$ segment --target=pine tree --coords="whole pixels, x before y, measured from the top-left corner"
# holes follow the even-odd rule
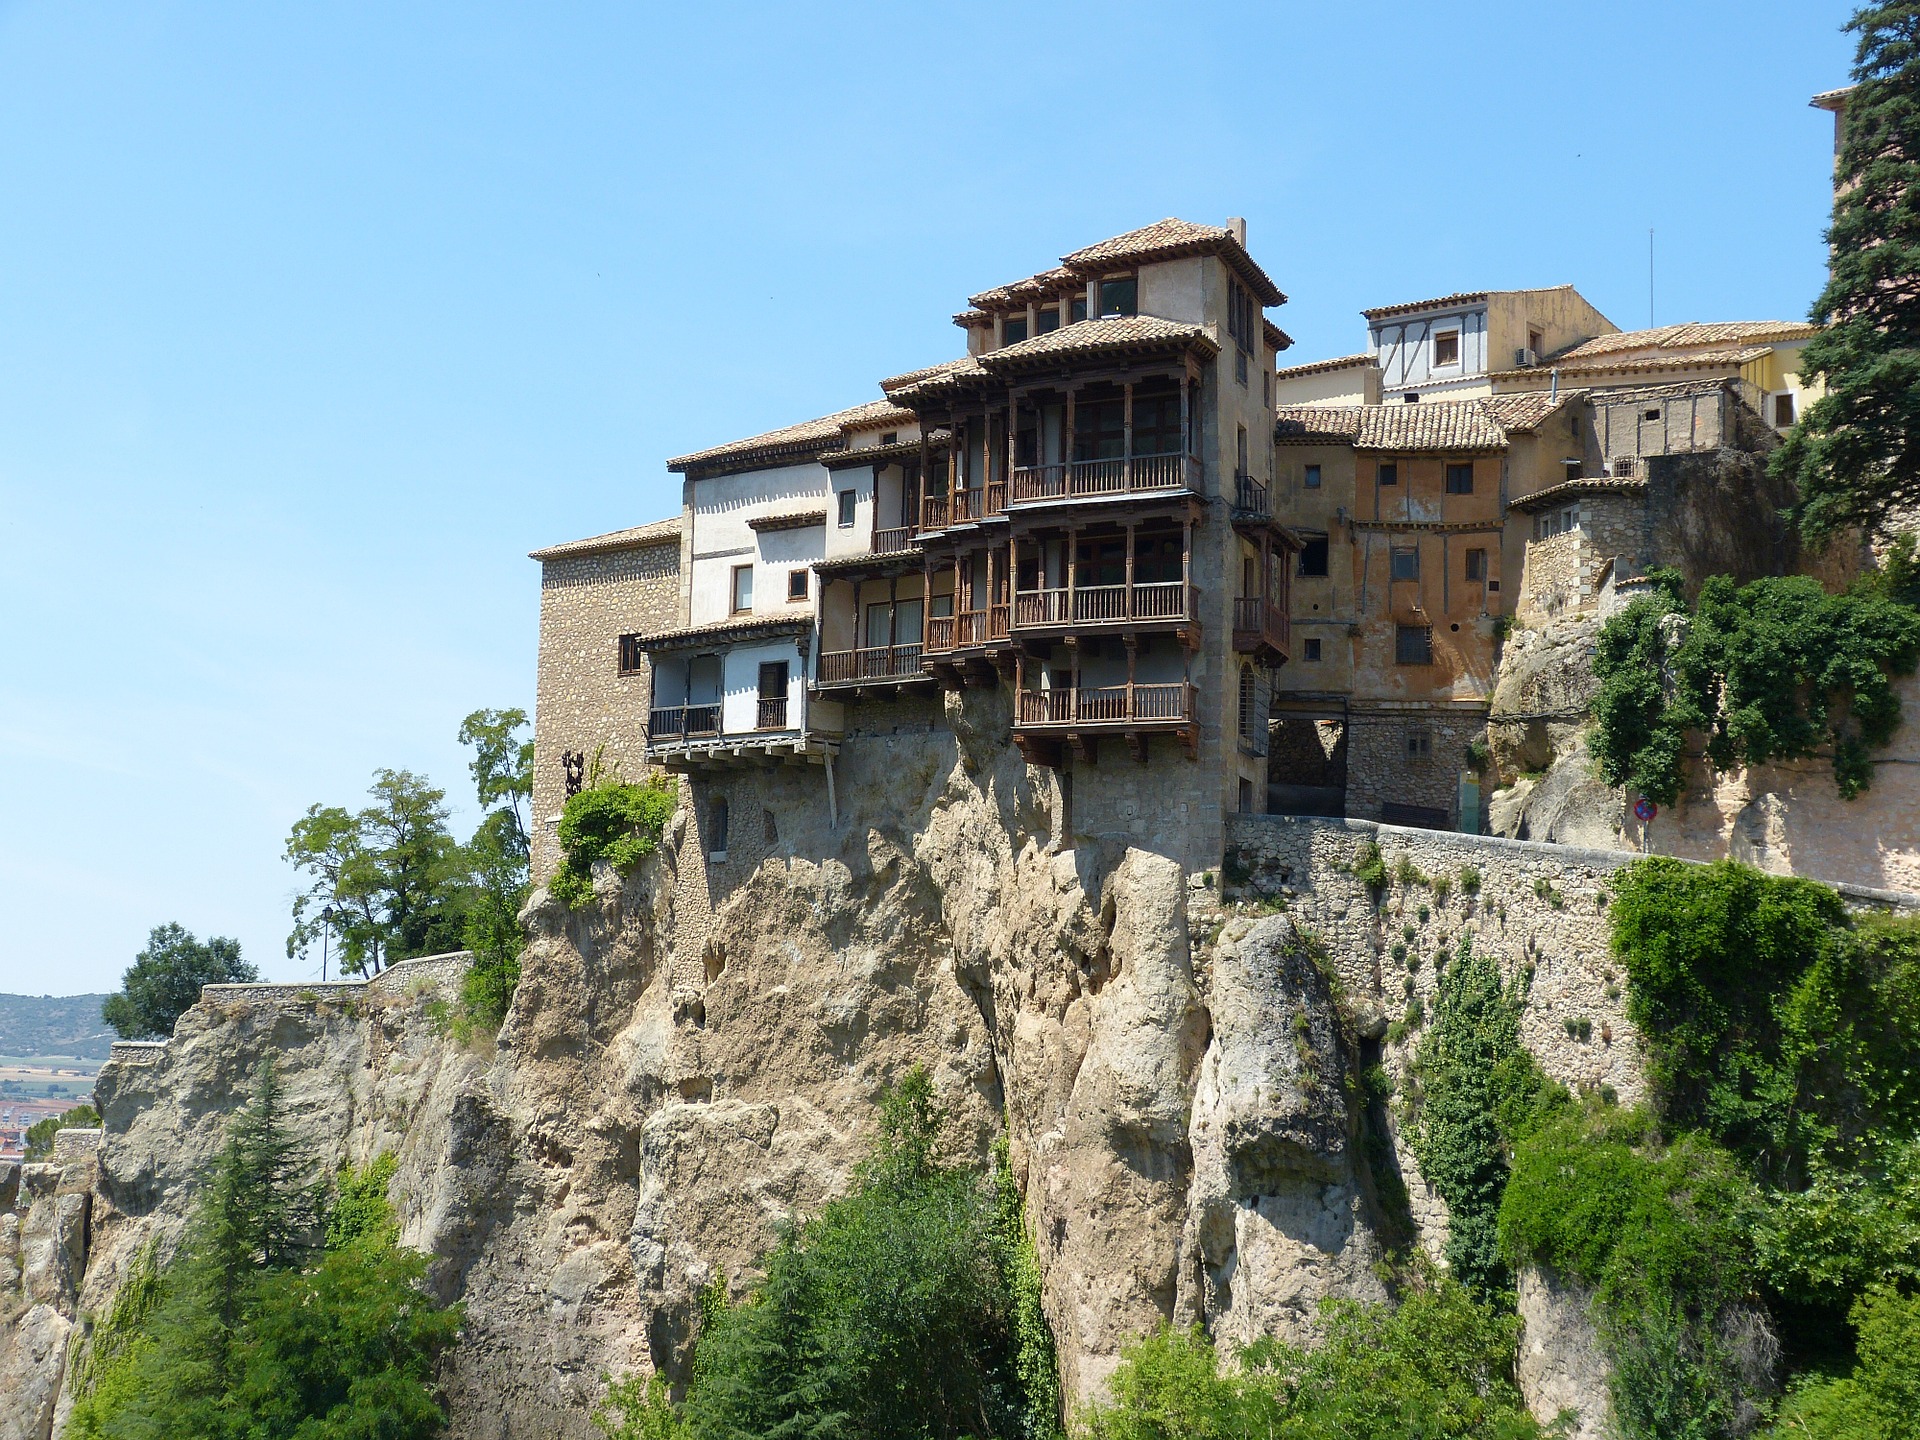
[[[1829,281],[1811,317],[1823,327],[1802,353],[1803,375],[1823,378],[1827,393],[1808,408],[1773,460],[1776,474],[1793,480],[1801,490],[1801,529],[1815,540],[1849,525],[1876,527],[1891,515],[1920,505],[1920,184],[1920,2],[1865,6],[1845,27],[1859,36],[1837,169]]]

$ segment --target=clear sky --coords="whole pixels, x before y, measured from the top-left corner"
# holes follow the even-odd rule
[[[876,379],[959,353],[951,316],[972,292],[1045,268],[1064,252],[1161,217],[1248,218],[1252,251],[1292,299],[1274,314],[1303,362],[1361,348],[1360,308],[1459,290],[1572,282],[1622,328],[1648,322],[1647,228],[1655,228],[1657,320],[1802,318],[1822,281],[1832,128],[1806,98],[1846,80],[1845,5],[1818,0],[1549,3],[705,5],[0,4],[0,991],[109,990],[155,923],[235,936],[270,976],[299,978],[282,951],[294,878],[280,858],[287,827],[313,801],[355,805],[377,765],[426,772],[473,817],[457,724],[474,707],[532,704],[539,545],[639,523],[678,509],[664,457],[877,398]]]

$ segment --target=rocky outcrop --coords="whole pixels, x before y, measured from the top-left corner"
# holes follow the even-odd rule
[[[1568,1440],[1600,1440],[1611,1432],[1610,1367],[1593,1317],[1591,1293],[1543,1268],[1528,1266],[1517,1275],[1517,1311],[1524,1326],[1517,1359],[1515,1377],[1529,1409],[1542,1424],[1550,1424],[1565,1414],[1575,1417]]]
[[[54,1431],[70,1338],[76,1322],[79,1290],[88,1259],[94,1181],[92,1155],[70,1153],[62,1162],[21,1165],[0,1162],[0,1397],[0,1440],[46,1440]]]

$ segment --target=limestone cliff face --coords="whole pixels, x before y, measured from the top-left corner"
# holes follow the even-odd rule
[[[759,770],[727,779],[732,832],[725,861],[703,856],[696,805],[683,806],[655,855],[627,878],[600,875],[596,901],[577,913],[535,896],[523,979],[499,1040],[463,1048],[434,1023],[449,969],[401,966],[369,987],[211,989],[164,1046],[122,1048],[99,1082],[106,1134],[97,1163],[34,1185],[67,1188],[88,1210],[84,1277],[39,1321],[14,1301],[0,1357],[48,1396],[60,1392],[68,1326],[100,1314],[142,1245],[176,1243],[203,1167],[263,1056],[274,1055],[316,1172],[393,1151],[404,1240],[434,1256],[432,1284],[465,1307],[466,1329],[443,1377],[458,1436],[585,1436],[606,1375],[681,1365],[705,1285],[746,1286],[782,1222],[839,1194],[869,1142],[877,1093],[914,1063],[927,1066],[953,1119],[952,1144],[979,1163],[1004,1124],[1032,1226],[1068,1397],[1098,1394],[1124,1343],[1164,1319],[1203,1320],[1224,1338],[1309,1337],[1320,1298],[1381,1296],[1371,1265],[1384,1249],[1348,1078],[1359,1061],[1350,1013],[1379,1006],[1377,964],[1349,979],[1347,1018],[1289,915],[1258,919],[1221,907],[1214,875],[1190,875],[1132,832],[1059,840],[1061,801],[1050,772],[1030,770],[994,739],[1006,722],[998,694],[972,691],[842,747],[831,808],[820,769]],[[1377,918],[1352,942],[1372,955]],[[0,1294],[21,1293],[17,1263]]]

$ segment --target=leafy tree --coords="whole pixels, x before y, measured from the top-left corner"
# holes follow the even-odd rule
[[[98,1127],[101,1118],[91,1104],[82,1103],[56,1116],[49,1116],[26,1129],[24,1160],[28,1163],[45,1160],[51,1155],[55,1136],[60,1129]]]
[[[430,1382],[435,1359],[457,1335],[460,1312],[437,1307],[424,1290],[426,1257],[399,1248],[384,1190],[394,1170],[390,1158],[343,1174],[331,1217],[323,1215],[319,1192],[299,1178],[305,1162],[285,1128],[279,1083],[270,1065],[260,1070],[253,1097],[232,1122],[179,1255],[156,1273],[150,1252],[137,1257],[129,1281],[77,1364],[71,1434],[128,1440],[427,1440],[444,1422]]]
[[[1543,1433],[1526,1409],[1512,1378],[1519,1322],[1475,1302],[1461,1284],[1445,1277],[1417,1272],[1396,1303],[1322,1302],[1323,1344],[1303,1349],[1265,1338],[1237,1353],[1227,1367],[1205,1334],[1166,1327],[1127,1348],[1111,1383],[1112,1401],[1091,1411],[1085,1428],[1090,1440],[1433,1440],[1462,1436],[1482,1440],[1537,1440]]]
[[[1807,409],[1774,458],[1775,473],[1795,480],[1802,497],[1802,528],[1815,539],[1848,525],[1874,526],[1893,511],[1920,503],[1920,5],[1905,1],[1867,6],[1855,12],[1846,28],[1859,37],[1836,176],[1829,282],[1813,307],[1813,319],[1824,327],[1802,352],[1803,375],[1822,377],[1827,393]]]
[[[1851,1317],[1858,1334],[1858,1362],[1849,1376],[1816,1382],[1790,1396],[1776,1425],[1767,1433],[1776,1437],[1806,1437],[1810,1440],[1912,1440],[1920,1410],[1920,1295],[1903,1293],[1890,1286],[1874,1286],[1856,1304]]]
[[[377,769],[369,793],[374,802],[353,815],[338,807],[313,806],[290,832],[284,858],[310,879],[293,904],[294,927],[288,938],[288,957],[306,956],[317,941],[338,937],[341,973],[374,974],[392,961],[458,948],[467,880],[460,850],[449,831],[445,793],[407,770]]]
[[[592,865],[604,860],[624,875],[655,849],[677,802],[672,780],[660,778],[637,785],[609,780],[583,790],[568,798],[558,827],[563,853],[562,863],[549,884],[551,894],[576,909],[592,897]]]
[[[1630,785],[1660,803],[1673,803],[1686,783],[1687,735],[1704,734],[1708,758],[1720,769],[1814,756],[1822,745],[1832,745],[1835,782],[1843,798],[1853,798],[1871,784],[1870,750],[1889,740],[1902,714],[1894,677],[1912,673],[1920,659],[1920,611],[1894,597],[1884,581],[1864,584],[1843,595],[1829,595],[1809,576],[1764,577],[1738,588],[1725,576],[1708,578],[1688,619],[1676,574],[1661,572],[1658,593],[1638,599],[1602,627],[1596,650],[1593,753],[1607,785]]]
[[[242,960],[238,940],[212,936],[204,943],[175,922],[153,928],[146,948],[137,954],[134,964],[124,972],[121,991],[103,1002],[102,1016],[124,1040],[169,1037],[179,1016],[199,999],[201,987],[208,984],[252,982],[259,977],[254,967]]]
[[[527,852],[529,831],[523,807],[531,803],[534,742],[519,735],[529,722],[524,710],[511,708],[503,710],[481,709],[466,716],[457,737],[475,751],[469,766],[481,810],[506,816],[523,855]]]
[[[765,1263],[765,1277],[740,1304],[711,1299],[694,1351],[687,1399],[677,1413],[655,1380],[631,1380],[613,1388],[602,1423],[611,1435],[659,1440],[683,1434],[690,1440],[826,1437],[1023,1437],[1054,1433],[1058,1412],[1047,1412],[1040,1426],[1022,1376],[1052,1371],[1022,1352],[1001,1218],[1004,1204],[972,1174],[936,1158],[944,1121],[926,1072],[915,1069],[882,1099],[881,1134],[849,1194],[787,1229]]]

